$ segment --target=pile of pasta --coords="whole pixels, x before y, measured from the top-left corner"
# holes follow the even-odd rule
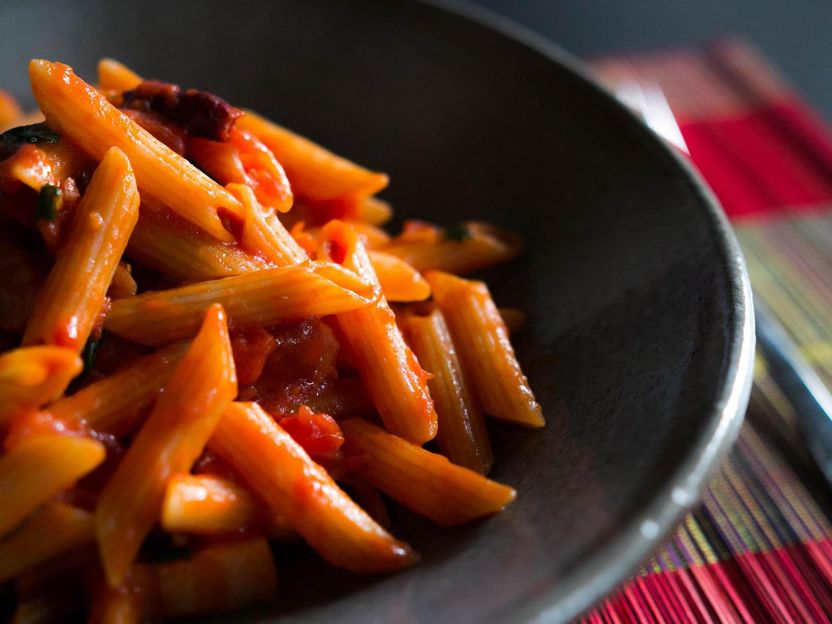
[[[88,613],[89,621],[123,623],[234,610],[275,598],[281,542],[304,541],[331,565],[360,573],[394,572],[417,562],[417,552],[390,534],[389,499],[441,525],[457,525],[498,512],[516,496],[512,488],[488,479],[493,457],[483,415],[528,427],[543,427],[543,416],[509,342],[509,330],[521,322],[521,312],[497,309],[485,283],[458,277],[512,258],[521,248],[516,237],[481,222],[447,228],[412,220],[394,237],[379,227],[392,215],[389,205],[375,196],[389,182],[386,175],[363,168],[250,111],[243,111],[209,93],[142,78],[114,60],[101,61],[96,88],[59,63],[33,59],[28,69],[39,112],[26,116],[5,93],[0,101],[0,270],[0,342],[0,586],[13,596],[14,622],[67,621],[71,614]]]

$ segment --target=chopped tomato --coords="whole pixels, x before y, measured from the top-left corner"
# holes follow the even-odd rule
[[[269,148],[248,131],[243,131],[233,128],[230,133],[229,143],[237,148],[240,160],[245,171],[247,184],[253,189],[258,200],[263,206],[269,207],[281,212],[287,212],[292,207],[293,199],[290,183],[283,168]]]
[[[261,376],[266,360],[277,346],[275,339],[271,334],[259,326],[253,326],[233,331],[231,342],[234,358],[238,383],[242,386],[254,384]]]
[[[344,441],[344,437],[337,422],[328,414],[315,412],[305,405],[301,405],[296,415],[281,418],[278,422],[307,453],[316,461],[325,463],[338,459],[340,449]]]

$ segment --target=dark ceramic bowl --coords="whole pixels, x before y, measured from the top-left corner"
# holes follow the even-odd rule
[[[445,224],[481,218],[520,232],[528,243],[524,257],[489,277],[498,302],[528,311],[527,329],[516,336],[519,355],[549,419],[542,432],[494,426],[497,460],[493,476],[516,487],[520,497],[505,513],[473,526],[447,531],[406,516],[398,519],[397,533],[424,554],[422,565],[397,575],[367,578],[332,571],[302,549],[277,556],[283,592],[276,607],[232,617],[236,621],[452,623],[567,620],[586,609],[637,568],[694,501],[710,470],[735,437],[749,393],[753,344],[750,294],[738,247],[717,205],[688,167],[553,46],[492,17],[403,0],[218,1],[208,0],[123,2],[6,0],[0,7],[0,85],[28,98],[26,63],[32,56],[63,60],[92,80],[95,61],[105,54],[122,60],[143,74],[213,91],[240,105],[256,109],[358,161],[389,172],[394,181],[386,195],[402,216],[421,216]]]

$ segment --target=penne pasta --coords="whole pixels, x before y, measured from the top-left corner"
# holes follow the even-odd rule
[[[204,280],[230,276],[271,267],[270,262],[247,253],[235,243],[223,243],[194,228],[166,210],[151,208],[143,204],[139,220],[133,232],[127,251],[130,257],[143,265],[159,271],[173,278],[184,281]]]
[[[90,472],[104,460],[105,450],[103,444],[91,439],[51,435],[45,435],[32,438],[14,447],[0,457],[0,536],[7,534],[39,506],[73,484],[81,477]]]
[[[388,202],[375,197],[367,197],[360,200],[353,200],[353,204],[347,212],[347,217],[352,218],[361,223],[373,226],[379,226],[385,223],[391,219],[393,214],[392,208]]]
[[[481,282],[469,281],[438,271],[426,273],[426,278],[432,287],[435,301],[445,318],[465,372],[468,376],[486,413],[496,418],[531,427],[542,427],[545,423],[541,409],[516,358],[508,337],[508,331],[486,285]]]
[[[371,250],[367,253],[377,277],[385,298],[389,301],[396,302],[411,302],[422,301],[430,297],[430,286],[418,271],[401,259],[386,253]]]
[[[312,461],[306,453],[283,429],[255,403],[232,403],[226,410],[209,443],[209,448],[220,456],[268,506],[271,512],[282,517],[325,559],[336,566],[360,572],[374,572],[395,570],[415,563],[415,555],[407,545],[396,540],[377,524],[340,489],[324,469]]]
[[[481,408],[474,398],[462,371],[455,347],[441,312],[433,309],[427,316],[408,314],[402,319],[401,324],[408,342],[422,365],[433,376],[427,383],[436,408],[439,426],[436,440],[443,454],[454,463],[486,475],[493,463],[493,455]]]
[[[245,113],[216,94],[143,77],[113,59],[98,63],[98,88],[86,84],[66,65],[35,59],[28,64],[32,91],[47,121],[38,123],[0,90],[0,126],[23,123],[0,136],[0,273],[0,377],[0,585],[16,593],[16,623],[76,621],[129,624],[189,617],[194,621],[273,600],[278,581],[271,549],[302,539],[327,563],[357,573],[395,572],[418,562],[418,553],[393,535],[400,520],[397,503],[442,525],[456,525],[497,513],[515,498],[514,489],[485,478],[493,461],[485,415],[533,427],[544,426],[543,416],[507,338],[524,321],[520,310],[496,308],[485,285],[446,274],[477,271],[517,255],[520,239],[486,223],[470,222],[446,229],[423,221],[408,221],[394,238],[379,227],[393,216],[390,204],[376,196],[388,183],[387,175],[364,168],[254,113]],[[438,453],[420,448],[436,438]]]
[[[427,386],[427,376],[406,344],[396,324],[395,316],[379,290],[378,280],[362,243],[352,227],[343,222],[333,221],[321,230],[319,256],[335,261],[376,284],[376,299],[372,304],[360,309],[337,315],[337,321],[374,405],[388,429],[420,445],[433,438],[437,429],[437,417]]]
[[[333,219],[344,220],[354,224],[358,228],[374,228],[379,232],[378,227],[391,219],[393,211],[389,203],[376,197],[361,196],[342,200],[321,201],[301,200],[295,202],[290,212],[280,216],[288,228],[302,221],[313,227],[321,226]],[[385,234],[386,239],[390,237]]]
[[[137,284],[131,273],[131,268],[126,262],[120,262],[117,266],[110,286],[107,292],[107,296],[113,299],[135,296],[137,292]]]
[[[241,202],[244,210],[244,218],[238,238],[241,248],[277,266],[284,266],[298,263],[308,260],[308,256],[278,219],[273,212],[262,207],[254,192],[249,186],[242,184],[230,184],[225,188]]]
[[[75,75],[70,67],[42,60],[33,60],[28,67],[34,95],[49,124],[92,158],[100,159],[111,146],[117,146],[126,154],[132,164],[140,191],[170,208],[219,240],[232,241],[232,236],[223,226],[218,209],[238,218],[242,218],[242,208],[237,200],[215,182],[162,143],[109,103],[106,98]]]
[[[221,303],[227,310],[230,322],[238,326],[257,324],[267,326],[312,316],[323,316],[356,309],[367,305],[369,301],[367,284],[350,272],[328,263],[306,263],[301,265],[267,269],[253,273],[193,284],[165,291],[151,292],[114,302],[105,321],[105,329],[141,344],[155,345],[192,336],[198,328],[205,310],[213,303]]]
[[[15,126],[17,121],[23,114],[23,112],[16,100],[11,94],[3,90],[0,90],[0,132],[3,132],[7,129]]]
[[[237,122],[236,127],[241,130],[250,132],[266,145],[285,169],[295,194],[306,199],[322,201],[374,195],[388,185],[388,178],[385,174],[373,172],[332,153],[311,141],[257,115],[249,110]]]
[[[384,230],[377,226],[366,222],[347,220],[363,238],[366,246],[368,250],[375,250],[385,245],[390,242],[391,238]]]
[[[208,310],[200,330],[182,359],[151,414],[144,423],[118,467],[100,495],[95,513],[96,532],[103,566],[108,583],[113,587],[120,586],[133,562],[143,539],[158,518],[168,480],[171,476],[188,471],[201,452],[226,406],[236,395],[237,385],[225,314],[221,306],[215,305]]]
[[[203,535],[214,535],[232,533],[254,528],[265,530],[271,538],[291,539],[293,532],[284,519],[264,513],[259,504],[246,489],[231,480],[213,475],[200,474],[196,475],[180,475],[171,479],[167,487],[160,520],[163,528],[171,533],[191,533]]]
[[[208,534],[216,534],[238,531],[250,526],[255,520],[257,513],[255,503],[245,489],[226,479],[209,475],[180,475],[170,480],[167,487],[161,515],[161,525],[169,532]]]
[[[189,231],[176,222],[176,217],[159,210],[147,209],[143,206],[141,214],[128,246],[128,252],[132,258],[173,278],[190,281],[212,279],[246,273],[272,267],[296,263],[308,259],[308,255],[293,237],[292,244],[286,244],[283,239],[285,228],[280,224],[272,224],[273,216],[264,214],[259,206],[253,209],[260,213],[259,222],[250,226],[250,234],[242,233],[241,240],[251,235],[255,240],[249,239],[248,252],[240,245],[224,243],[212,239],[197,231]],[[372,251],[370,255],[386,297],[392,301],[415,301],[429,297],[429,286],[419,273],[400,259],[388,254]],[[366,232],[365,228],[356,225],[358,232]],[[268,250],[258,255],[257,248]],[[267,251],[275,246],[278,251]],[[374,240],[381,240],[377,233]],[[278,242],[267,242],[274,238]],[[283,231],[276,230],[278,225]]]
[[[430,452],[385,431],[379,427],[361,419],[348,419],[340,423],[346,438],[344,452],[353,459],[349,464],[352,470],[398,502],[417,513],[428,517],[439,524],[449,526],[461,524],[499,511],[516,497],[512,488],[495,482],[471,470],[450,463],[446,457]]]
[[[465,274],[475,272],[512,259],[519,253],[522,247],[520,238],[485,223],[469,222],[457,227],[445,230],[435,228],[410,240],[406,234],[395,238],[388,244],[381,246],[378,250],[398,257],[410,264],[418,271],[439,270],[457,274]]]
[[[81,372],[83,365],[81,359],[73,350],[54,346],[40,346],[19,348],[0,355],[0,425],[4,424],[14,415],[24,410],[38,408],[47,403],[58,398],[64,391],[71,380]]]
[[[92,515],[88,512],[76,507],[62,503],[54,502],[46,505],[35,513],[18,529],[0,542],[0,583],[5,582],[68,551],[94,542],[94,533]]]
[[[99,89],[103,91],[122,92],[134,89],[142,82],[142,78],[130,69],[121,63],[113,59],[107,58],[102,58],[99,62],[97,66],[98,81]]]
[[[54,265],[38,297],[23,339],[24,345],[53,344],[73,349],[78,353],[83,348],[104,306],[107,290],[137,219],[139,198],[130,164],[123,152],[113,147],[104,156],[76,210],[68,237],[59,251]]]
[[[185,617],[227,612],[266,602],[273,598],[277,589],[277,575],[268,543],[262,538],[251,538],[205,546],[188,559],[161,564],[142,564],[135,566],[130,581],[136,592],[145,602],[147,615],[154,617]]]
[[[133,430],[146,409],[151,405],[170,378],[189,345],[188,341],[180,341],[151,354],[138,358],[110,376],[92,383],[77,392],[54,403],[47,408],[48,413],[60,421],[82,423],[90,430],[122,437]]]

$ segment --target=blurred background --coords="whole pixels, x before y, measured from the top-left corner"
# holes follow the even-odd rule
[[[577,56],[592,57],[624,52],[629,53],[704,43],[725,35],[745,35],[756,43],[784,72],[798,89],[828,120],[832,120],[832,1],[828,0],[470,0],[508,17],[551,39]]]

